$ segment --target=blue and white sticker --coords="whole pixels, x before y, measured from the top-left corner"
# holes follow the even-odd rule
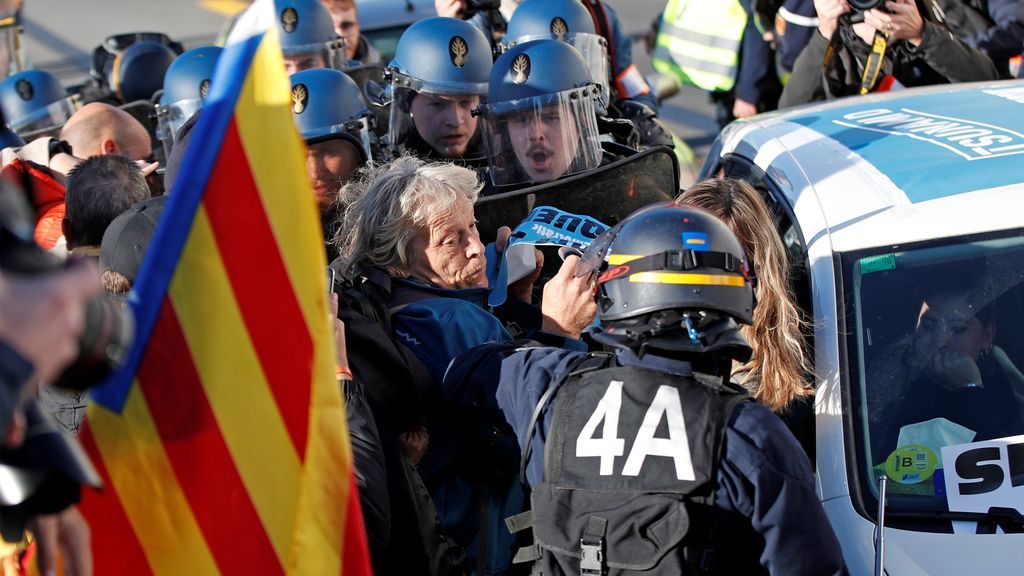
[[[498,254],[493,244],[489,244],[486,249],[487,265],[487,274],[491,291],[488,302],[489,306],[499,306],[506,300],[508,285],[531,273],[535,269],[534,246],[566,246],[581,251],[586,249],[590,243],[610,227],[592,217],[573,214],[548,206],[538,206],[513,230],[507,249],[502,254]]]

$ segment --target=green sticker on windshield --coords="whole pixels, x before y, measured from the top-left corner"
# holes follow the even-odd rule
[[[898,448],[889,455],[885,464],[886,475],[893,481],[903,484],[917,484],[932,477],[937,465],[937,459],[935,453],[928,447],[921,445],[907,445]]]
[[[865,274],[894,269],[896,264],[894,254],[887,254],[883,255],[863,258],[859,261],[861,273]]]

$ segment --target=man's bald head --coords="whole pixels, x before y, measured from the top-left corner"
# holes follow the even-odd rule
[[[135,160],[147,159],[152,153],[150,137],[144,126],[130,114],[118,108],[104,103],[95,102],[86,105],[72,115],[61,130],[60,138],[69,143],[75,156],[82,158],[105,154],[120,154]]]

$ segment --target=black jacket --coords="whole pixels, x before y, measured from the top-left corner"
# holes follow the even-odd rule
[[[986,55],[960,41],[945,25],[927,19],[932,15],[921,12],[925,19],[921,44],[915,47],[907,41],[898,40],[890,43],[879,76],[891,75],[902,84],[908,87],[959,82],[994,80],[999,77],[996,67]],[[858,94],[863,67],[871,48],[857,37],[849,23],[841,21],[836,33],[843,39],[826,76],[823,65],[829,41],[819,33],[814,34],[794,65],[794,70],[784,90],[779,104],[781,108],[832,98]]]

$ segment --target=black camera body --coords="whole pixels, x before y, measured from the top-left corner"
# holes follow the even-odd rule
[[[849,0],[849,4],[854,10],[861,11],[866,11],[879,8],[884,8],[885,0]]]

